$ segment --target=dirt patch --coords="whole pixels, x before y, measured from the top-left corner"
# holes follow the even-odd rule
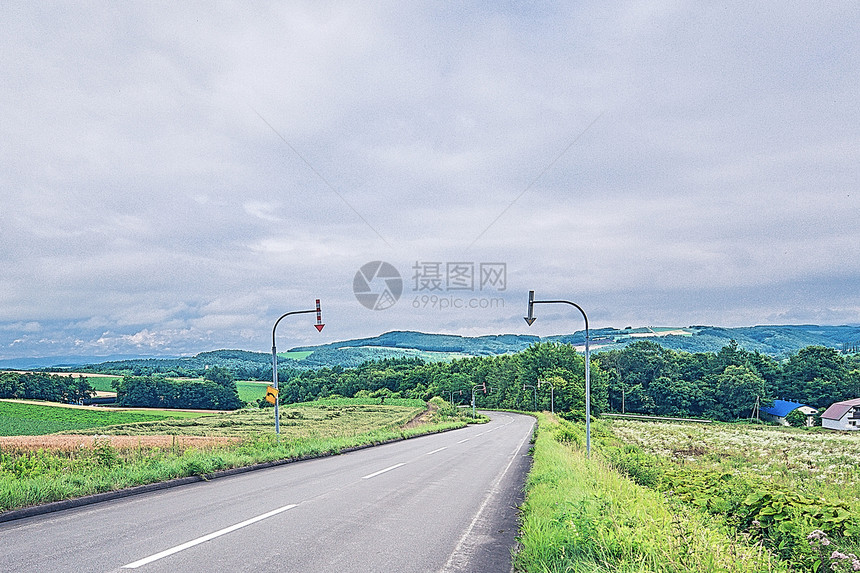
[[[16,436],[0,437],[0,449],[7,450],[19,450],[34,451],[40,449],[52,451],[68,451],[92,448],[97,444],[109,444],[113,447],[120,450],[128,450],[140,448],[176,448],[185,449],[191,447],[203,449],[221,445],[240,442],[242,438],[234,437],[188,436],[157,435],[135,436],[79,435],[48,435],[46,436]]]
[[[408,428],[412,428],[430,423],[431,423],[432,419],[438,408],[435,404],[429,404],[428,409],[412,419],[403,426],[404,429]]]

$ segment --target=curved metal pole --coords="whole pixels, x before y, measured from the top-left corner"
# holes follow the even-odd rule
[[[571,301],[563,300],[534,300],[534,291],[529,291],[528,316],[524,318],[530,326],[534,321],[533,304],[567,304],[576,307],[581,313],[584,319],[585,325],[585,382],[586,420],[586,444],[587,456],[590,456],[590,427],[591,407],[590,384],[590,359],[589,336],[589,325],[587,316],[584,310],[577,304]]]
[[[288,316],[296,314],[317,313],[317,323],[315,326],[320,333],[324,325],[321,323],[320,304],[319,298],[316,301],[316,308],[307,310],[295,311],[288,312],[280,316],[274,324],[272,331],[272,354],[273,376],[273,386],[277,391],[278,387],[278,365],[276,345],[276,329],[281,320]],[[275,404],[275,424],[276,434],[279,440],[280,431],[279,416],[279,397],[276,393]]]
[[[481,386],[485,386],[485,382],[481,384],[476,384],[472,385],[471,400],[472,414],[473,420],[476,416],[475,399],[475,388]],[[491,392],[492,388],[486,385],[486,392]]]
[[[542,383],[543,384],[549,384],[551,388],[551,412],[554,416],[554,386],[551,382],[543,380],[538,380],[538,387],[540,387]]]

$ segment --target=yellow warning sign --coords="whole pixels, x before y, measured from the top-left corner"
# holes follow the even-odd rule
[[[266,399],[269,403],[274,404],[276,403],[278,394],[278,389],[268,385],[267,390]]]

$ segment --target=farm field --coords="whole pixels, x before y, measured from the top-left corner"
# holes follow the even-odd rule
[[[114,417],[97,419],[101,424],[83,428],[63,428],[60,435],[0,438],[0,513],[16,508],[192,475],[205,475],[216,471],[271,461],[336,453],[348,448],[465,426],[466,422],[454,408],[440,408],[438,403],[431,409],[421,400],[392,400],[381,406],[378,400],[342,399],[284,406],[281,410],[281,433],[278,440],[274,434],[274,409],[250,409],[208,415],[154,411],[140,412],[139,416],[150,416],[149,420]],[[33,416],[30,425],[37,426],[54,409],[88,417],[90,410],[0,402],[1,407],[17,412],[19,421],[25,425],[26,415]],[[112,416],[130,413],[124,410],[93,413]],[[417,425],[413,422],[420,414],[425,423]],[[111,426],[102,424],[109,419],[114,422]]]
[[[679,465],[692,465],[710,470],[724,470],[758,476],[775,483],[786,483],[811,495],[828,495],[837,496],[860,506],[860,432],[855,433],[748,425],[718,424],[689,424],[619,420],[613,420],[610,427],[615,435],[624,442]]]
[[[116,392],[112,385],[112,381],[123,378],[120,376],[94,375],[89,375],[87,378],[92,387],[98,392]]]
[[[154,411],[150,410],[140,411],[84,407],[74,407],[66,405],[5,400],[0,400],[0,436],[41,435],[76,430],[101,428],[117,424],[126,424],[157,421],[172,418],[192,418],[206,415],[201,413],[174,411]]]
[[[736,534],[761,545],[797,571],[860,571],[860,541],[860,465],[858,459],[860,436],[855,433],[735,424],[699,424],[613,420],[607,426],[614,438],[604,440],[601,450],[612,465],[640,485],[713,519]]]
[[[236,384],[240,400],[247,402],[252,402],[265,397],[266,393],[266,389],[272,382],[246,381],[237,381]]]
[[[278,358],[281,358],[295,360],[301,360],[311,355],[315,351],[288,351],[284,352],[278,352]]]
[[[353,398],[337,401],[321,401],[280,406],[280,428],[282,440],[295,440],[354,436],[381,428],[401,426],[425,410],[425,403],[417,400],[403,400],[404,404],[379,405],[377,399],[368,404]],[[214,415],[180,419],[164,417],[145,423],[128,422],[100,429],[99,433],[106,436],[117,435],[233,436],[248,437],[262,436],[274,433],[274,408],[259,409],[245,409]],[[68,434],[88,433],[86,429],[68,432]]]
[[[600,450],[618,445],[604,422],[592,423],[592,452],[589,458],[584,449],[585,435],[583,424],[574,424],[544,412],[538,414],[538,429],[533,451],[533,466],[526,483],[526,498],[521,510],[520,549],[514,557],[515,571],[531,573],[726,573],[789,572],[788,566],[762,547],[730,532],[709,515],[673,500],[659,492],[633,482],[608,461]]]

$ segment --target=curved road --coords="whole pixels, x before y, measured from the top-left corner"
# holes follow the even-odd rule
[[[516,508],[521,501],[523,481],[529,466],[528,448],[535,421],[529,416],[490,412],[491,423],[404,441],[341,455],[277,467],[0,524],[0,571],[151,572],[271,571],[312,572],[510,572],[510,553],[517,531]]]

